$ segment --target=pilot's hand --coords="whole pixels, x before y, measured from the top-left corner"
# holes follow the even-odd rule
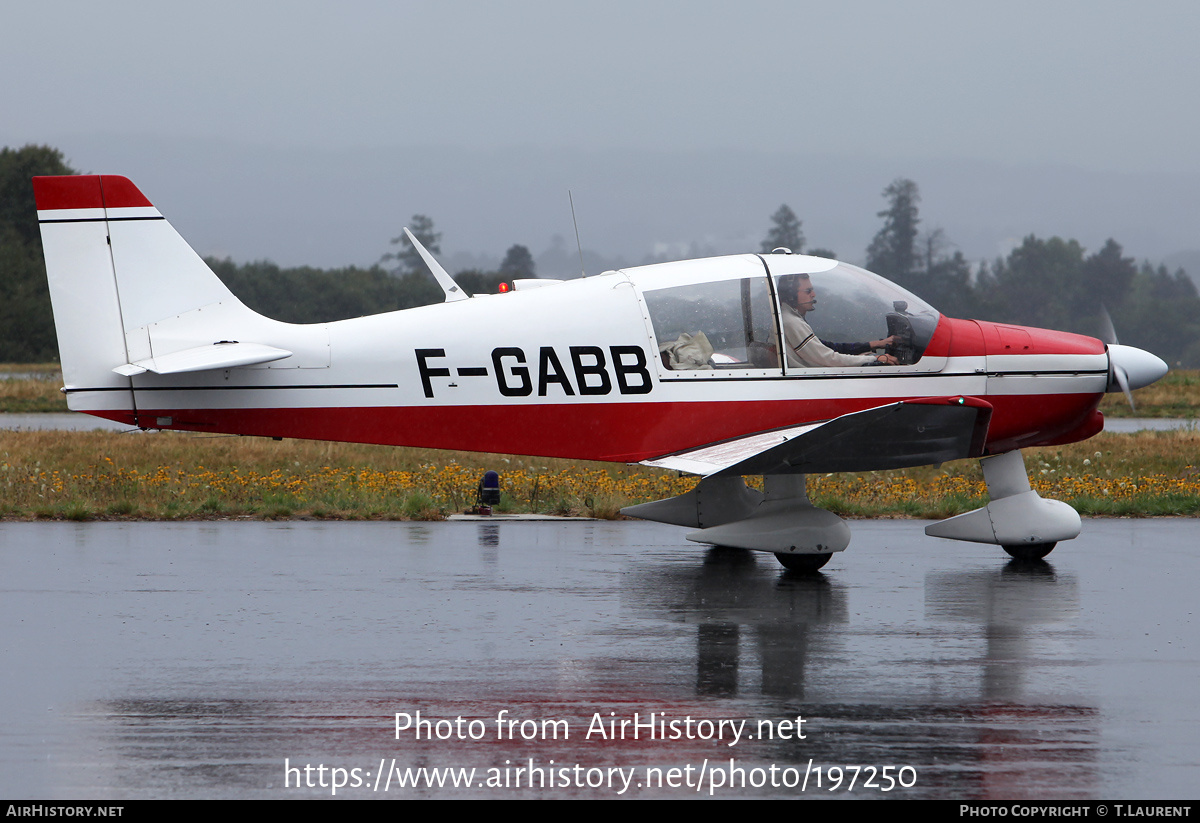
[[[882,365],[899,365],[899,361],[895,356],[888,354],[882,354],[877,356],[877,364]]]
[[[896,345],[900,339],[898,335],[893,335],[880,340],[870,341],[869,345],[871,349],[887,348]]]

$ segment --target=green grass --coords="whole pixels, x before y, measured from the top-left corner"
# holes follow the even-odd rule
[[[7,377],[0,379],[0,413],[31,413],[64,412],[68,411],[66,397],[60,390],[63,384],[56,366],[52,372],[30,371],[37,366],[31,366],[24,369],[0,365],[0,374],[25,371],[34,375],[29,377]],[[50,373],[54,376],[43,376]]]
[[[103,432],[0,432],[0,519],[137,519],[292,518],[433,520],[463,509],[474,501],[475,486],[484,469],[501,471],[502,511],[619,517],[620,507],[684,493],[696,479],[647,468],[555,460],[331,443],[190,435],[172,432],[138,435]],[[1024,451],[1031,482],[1042,496],[1066,501],[1084,514],[1108,516],[1200,515],[1200,432],[1178,431],[1121,435],[1105,433],[1082,443]],[[809,490],[815,504],[847,517],[912,517],[940,519],[976,508],[988,500],[978,461],[966,460],[935,467],[810,477]]]

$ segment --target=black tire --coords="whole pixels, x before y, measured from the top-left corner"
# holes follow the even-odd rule
[[[814,554],[804,554],[774,553],[777,559],[789,571],[801,573],[812,573],[821,569],[832,558],[832,553]]]
[[[1056,542],[1013,545],[1007,545],[1003,546],[1004,550],[1013,558],[1019,561],[1032,561],[1041,560],[1047,556],[1056,546]]]

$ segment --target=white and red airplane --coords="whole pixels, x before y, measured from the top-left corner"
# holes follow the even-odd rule
[[[1106,391],[1130,390],[1152,383],[1168,371],[1162,360],[1142,350],[1067,333],[945,317],[920,299],[876,275],[842,262],[779,251],[650,265],[570,281],[518,280],[509,294],[468,296],[414,238],[414,243],[446,294],[442,304],[322,324],[298,325],[270,320],[243,305],[132,183],[122,176],[35,177],[34,186],[69,408],[138,427],[470,450],[644,464],[698,474],[702,479],[690,494],[626,508],[630,516],[692,527],[691,541],[773,552],[789,570],[815,570],[849,544],[849,528],[838,516],[812,506],[805,493],[805,474],[898,468],[980,457],[991,501],[985,507],[927,526],[933,536],[1001,545],[1015,558],[1036,559],[1081,531],[1076,511],[1030,490],[1019,448],[1077,442],[1103,430],[1098,404]],[[764,493],[746,486],[745,475],[764,475]]]

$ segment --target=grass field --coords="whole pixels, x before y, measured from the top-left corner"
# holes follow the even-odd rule
[[[1136,410],[1132,410],[1122,393],[1107,394],[1099,408],[1107,416],[1118,417],[1171,418],[1194,419],[1200,411],[1200,370],[1175,370],[1168,373],[1165,377],[1153,384],[1133,392]]]
[[[171,519],[220,517],[358,519],[439,519],[473,503],[479,477],[486,468],[500,471],[503,497],[500,510],[616,517],[622,506],[683,493],[694,485],[696,479],[653,469],[559,460],[300,441],[164,433],[48,432],[0,432],[0,517],[11,519]],[[1041,495],[1069,502],[1084,515],[1200,515],[1200,433],[1185,431],[1126,435],[1102,434],[1080,444],[1024,451],[1031,482]],[[810,477],[809,491],[814,503],[845,516],[943,517],[977,508],[987,501],[978,461],[961,461],[935,468]]]
[[[64,412],[68,410],[65,396],[60,390],[64,383],[57,363],[44,364],[0,364],[0,409],[0,413]]]

